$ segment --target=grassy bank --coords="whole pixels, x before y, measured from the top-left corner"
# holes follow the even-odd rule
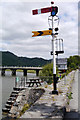
[[[26,72],[31,73],[36,73],[36,71],[34,70],[29,70]],[[15,71],[17,72],[22,72],[24,71],[19,69],[17,70]],[[8,71],[12,71],[9,69],[5,70]]]
[[[31,73],[36,73],[36,71],[34,70],[29,70],[26,72]]]

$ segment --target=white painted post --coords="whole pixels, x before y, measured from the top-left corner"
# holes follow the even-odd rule
[[[56,89],[56,61],[55,48],[55,38],[53,29],[54,27],[53,23],[54,19],[53,15],[52,17],[52,45],[53,57],[53,83],[54,91],[53,89],[52,94],[58,94],[58,91]]]

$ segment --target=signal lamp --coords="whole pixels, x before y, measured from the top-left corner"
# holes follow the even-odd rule
[[[56,16],[56,15],[58,11],[58,7],[56,6],[54,7],[52,7],[51,17],[52,16]]]

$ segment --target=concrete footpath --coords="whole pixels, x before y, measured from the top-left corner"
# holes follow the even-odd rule
[[[74,98],[70,100],[69,107],[69,111],[67,111],[65,115],[64,120],[67,118],[67,119],[70,118],[76,118],[74,119],[79,118],[78,107],[78,71],[79,73],[78,69],[75,74],[74,81],[72,85],[72,91],[71,89],[72,94],[72,98]]]
[[[72,95],[73,99],[70,100],[70,110],[73,110],[77,112],[78,110],[78,69],[75,74],[74,81],[72,85],[72,90],[71,90],[73,94]]]
[[[44,85],[41,87],[39,88],[43,88],[45,89],[45,93],[40,97],[40,99],[33,104],[21,117],[22,118],[60,118],[58,119],[62,120],[64,116],[65,108],[68,104],[69,100],[67,96],[67,93],[69,93],[71,89],[72,83],[74,80],[75,71],[72,71],[72,72],[68,74],[69,75],[61,80],[60,81],[57,85],[59,94],[57,95],[52,95],[51,92],[53,90],[53,86],[52,84],[50,85]]]

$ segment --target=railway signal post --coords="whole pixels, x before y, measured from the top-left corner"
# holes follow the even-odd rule
[[[56,78],[57,80],[56,75],[56,61],[55,48],[55,38],[53,30],[54,28],[53,21],[54,17],[57,13],[58,11],[58,7],[51,7],[53,8],[51,13],[52,19],[52,44],[53,58],[53,83],[54,91],[53,89],[52,94],[58,94],[57,88],[56,85]],[[55,3],[51,2],[52,5]]]
[[[41,36],[48,35],[52,35],[52,45],[53,59],[53,85],[54,91],[53,89],[52,94],[58,94],[57,88],[56,85],[57,81],[56,72],[56,60],[55,47],[55,35],[58,35],[56,34],[58,33],[55,34],[53,28],[54,30],[53,20],[54,22],[54,15],[55,17],[58,12],[58,7],[57,6],[53,6],[54,3],[55,2],[51,2],[51,4],[52,6],[50,7],[38,9],[32,10],[32,14],[34,15],[46,13],[50,12],[52,14],[50,15],[52,18],[52,28],[48,30],[42,31],[35,31],[31,32],[35,35],[32,35],[32,37]],[[56,28],[55,31],[58,31],[58,28]]]

